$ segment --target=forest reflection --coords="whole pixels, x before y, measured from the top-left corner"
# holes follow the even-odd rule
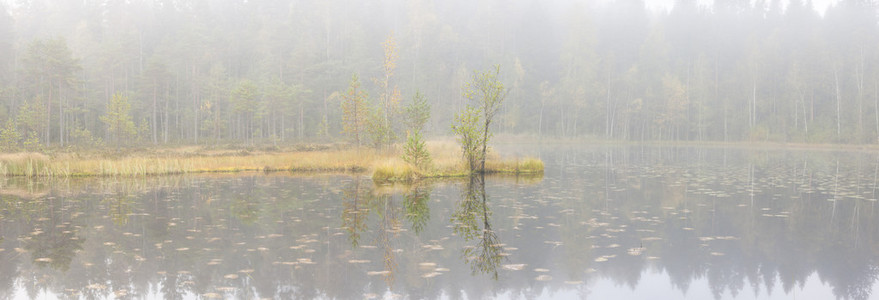
[[[879,236],[875,205],[879,192],[879,157],[871,153],[765,151],[687,148],[571,148],[543,152],[550,167],[543,180],[499,177],[475,177],[408,185],[377,185],[367,178],[345,175],[292,176],[287,174],[139,179],[48,181],[4,180],[0,192],[0,297],[54,295],[100,298],[154,297],[173,298],[200,297],[353,298],[405,295],[411,298],[480,298],[502,295],[587,297],[600,292],[598,282],[611,281],[617,288],[639,290],[646,280],[660,274],[670,289],[684,293],[705,284],[715,298],[789,295],[815,284],[841,298],[870,299],[879,273]]]

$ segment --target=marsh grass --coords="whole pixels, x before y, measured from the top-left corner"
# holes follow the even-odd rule
[[[131,153],[94,154],[64,153],[49,155],[30,153],[0,154],[0,176],[51,177],[57,178],[97,176],[104,177],[135,177],[200,173],[226,173],[250,171],[275,172],[280,171],[303,172],[372,172],[374,182],[409,182],[425,178],[460,177],[468,174],[457,145],[449,141],[435,141],[427,144],[433,163],[421,170],[403,161],[398,147],[379,152],[371,149],[355,149],[331,148],[285,151],[222,151],[193,149],[143,151]],[[543,163],[533,159],[519,160],[500,160],[493,154],[486,165],[488,173],[526,174],[543,173]]]

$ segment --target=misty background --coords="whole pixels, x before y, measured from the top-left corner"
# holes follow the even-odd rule
[[[381,91],[376,79],[383,76],[384,42],[394,40],[399,54],[390,84],[399,87],[405,105],[419,91],[427,97],[433,108],[427,131],[432,136],[449,135],[453,116],[467,104],[460,89],[476,70],[486,70],[497,63],[509,93],[496,126],[498,133],[528,136],[646,141],[761,141],[827,143],[879,143],[879,29],[875,0],[821,1],[664,1],[423,1],[229,1],[181,0],[83,1],[14,0],[0,3],[0,123],[19,132],[18,142],[54,146],[87,145],[97,142],[135,144],[289,143],[342,140],[341,94],[356,73],[374,106]],[[106,117],[114,94],[125,96],[136,131],[124,138],[111,137]]]

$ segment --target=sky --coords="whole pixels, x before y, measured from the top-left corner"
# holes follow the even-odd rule
[[[644,0],[646,6],[654,10],[667,9],[671,9],[674,5],[677,0]],[[812,0],[813,6],[817,11],[823,15],[827,8],[839,1],[840,0]],[[713,2],[713,0],[697,0],[700,4],[705,5],[711,5]],[[782,0],[785,4],[790,1],[786,0]]]

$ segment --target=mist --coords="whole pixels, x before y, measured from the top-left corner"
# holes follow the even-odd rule
[[[343,132],[340,96],[355,73],[373,103],[383,93],[377,79],[383,77],[384,43],[394,41],[398,55],[389,84],[399,88],[402,101],[408,103],[418,91],[426,97],[434,110],[425,132],[432,136],[448,136],[454,115],[467,104],[461,88],[473,72],[497,65],[509,95],[494,128],[498,134],[544,138],[585,138],[638,141],[757,141],[810,143],[876,143],[879,139],[879,36],[876,5],[873,1],[713,1],[579,1],[328,1],[19,1],[0,6],[0,122],[48,147],[94,143],[141,144],[292,143],[340,140]],[[130,106],[131,131],[122,138],[106,117],[112,114],[114,94]],[[236,92],[246,91],[249,97],[236,97]]]

